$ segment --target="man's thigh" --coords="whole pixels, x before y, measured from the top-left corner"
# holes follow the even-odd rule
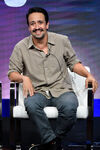
[[[74,110],[75,109],[76,110],[78,106],[78,101],[76,96],[74,92],[67,92],[63,94],[57,98],[53,98],[52,101],[53,105],[57,107],[58,110],[65,110],[63,109],[68,110],[73,109]]]
[[[24,102],[25,106],[33,109],[40,108],[42,109],[48,105],[49,105],[48,102],[49,102],[45,96],[40,93],[37,93],[32,96],[28,96],[27,98],[25,98]]]

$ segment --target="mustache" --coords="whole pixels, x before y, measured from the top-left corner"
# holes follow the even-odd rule
[[[31,32],[41,31],[45,31],[42,29],[35,29]]]

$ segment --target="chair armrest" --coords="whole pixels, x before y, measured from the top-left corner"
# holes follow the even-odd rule
[[[94,94],[92,90],[92,83],[90,81],[88,84],[88,107],[89,111],[88,109],[89,113],[88,117],[93,117],[93,112],[94,100],[93,102],[94,98]]]
[[[87,125],[87,143],[88,141],[87,146],[91,146],[89,145],[93,144],[93,119],[94,105],[94,94],[92,90],[92,83],[89,83],[88,86],[88,112]]]
[[[19,84],[20,83],[16,82],[16,92],[15,90],[16,94],[16,105],[18,105],[18,96],[19,92],[18,94],[19,90]]]
[[[14,107],[16,103],[15,102],[15,82],[10,82],[10,115],[12,118],[13,114],[13,107]]]

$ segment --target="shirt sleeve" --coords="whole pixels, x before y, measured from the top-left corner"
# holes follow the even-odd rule
[[[10,73],[13,72],[19,72],[21,74],[23,71],[23,65],[22,54],[19,46],[16,45],[9,60],[9,64],[8,77]]]
[[[64,56],[67,67],[72,71],[73,71],[73,68],[76,63],[81,63],[81,62],[77,57],[75,52],[72,47],[71,43],[67,36],[66,36],[64,40],[64,47],[65,45],[64,50]]]

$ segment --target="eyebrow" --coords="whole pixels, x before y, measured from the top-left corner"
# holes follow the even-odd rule
[[[43,20],[39,20],[36,22],[45,22]],[[31,21],[28,23],[35,23],[35,21]]]

